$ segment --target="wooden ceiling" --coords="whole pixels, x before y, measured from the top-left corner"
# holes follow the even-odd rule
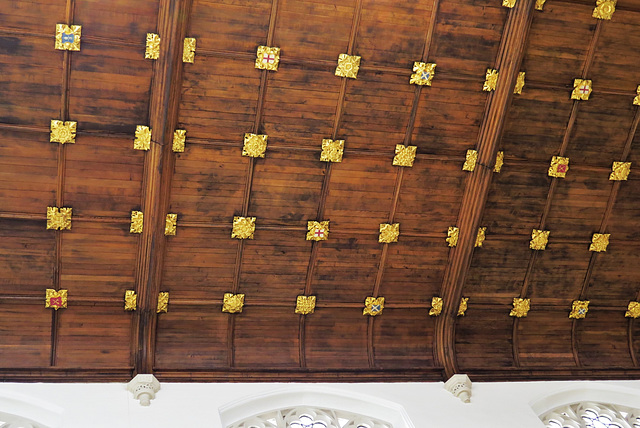
[[[134,373],[153,373],[162,381],[421,381],[445,379],[455,372],[469,373],[474,380],[639,378],[640,322],[624,316],[629,302],[640,300],[639,110],[632,104],[640,78],[640,0],[619,0],[612,20],[594,19],[592,0],[547,0],[542,10],[534,10],[535,0],[517,0],[514,8],[503,7],[499,0],[110,0],[0,0],[0,296],[0,379],[18,381],[127,381]],[[81,51],[54,50],[55,27],[60,23],[82,25]],[[76,144],[49,143],[50,120],[77,121]],[[46,230],[46,207],[72,207],[71,230]],[[438,63],[431,87],[408,84],[414,60]],[[256,48],[262,45],[282,48],[278,71],[255,69]],[[265,158],[242,157],[244,133],[268,134]],[[319,161],[322,139],[345,139],[344,159],[340,164]],[[335,76],[337,57],[343,53],[363,57],[356,80]],[[231,239],[233,216],[257,217],[254,240]],[[316,242],[305,240],[308,220],[330,220],[329,240]],[[394,150],[399,143],[418,147],[413,167],[393,166]],[[68,289],[68,308],[55,311],[44,306],[47,289]],[[153,138],[149,152],[132,149],[136,125],[150,126]],[[244,311],[232,315],[221,311],[224,293],[244,293]],[[593,91],[588,101],[571,100],[574,78],[592,79]],[[552,178],[547,173],[552,155],[571,159],[566,178]],[[400,223],[398,243],[378,243],[380,223]],[[316,312],[305,316],[293,313],[298,295],[317,296]],[[609,181],[613,161],[633,162],[628,181]],[[144,59],[146,33],[161,35],[159,59]],[[363,315],[364,299],[384,296],[385,308],[378,317]],[[529,249],[532,229],[551,231],[545,251]],[[510,317],[514,297],[532,299],[527,318]],[[182,63],[183,37],[197,38],[195,63]],[[588,251],[593,233],[611,233],[607,252]],[[586,319],[569,319],[573,300],[590,300]],[[173,130],[187,130],[185,152],[172,153]],[[132,210],[144,211],[143,233],[129,233]],[[496,91],[483,92],[486,69],[499,70]],[[477,166],[472,172],[461,169],[468,149],[478,150]],[[166,213],[177,213],[177,235],[164,236]],[[125,289],[138,293],[137,311],[123,310]],[[156,314],[158,292],[170,292],[168,312]],[[445,300],[440,316],[429,316],[435,295]],[[452,225],[461,231],[456,248],[445,241]],[[519,72],[527,72],[524,91],[512,95]],[[487,227],[483,247],[474,248],[477,227]],[[493,172],[497,151],[505,152],[501,173]],[[460,298],[469,298],[465,316],[457,316]]]

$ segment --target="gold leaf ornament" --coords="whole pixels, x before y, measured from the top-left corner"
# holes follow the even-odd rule
[[[534,229],[532,231],[532,238],[530,242],[530,249],[537,250],[545,250],[548,243],[549,236],[551,231],[540,230]]]
[[[70,143],[75,143],[75,140],[77,128],[77,122],[71,121],[51,120],[50,127],[50,142],[56,142],[61,144]]]
[[[244,138],[244,143],[242,152],[242,156],[258,158],[264,158],[267,147],[268,136],[266,135],[249,133],[245,133]]]
[[[56,24],[55,49],[57,50],[80,51],[81,31],[82,27],[80,25],[76,25]]]
[[[159,35],[154,33],[147,33],[146,36],[145,59],[149,59],[156,60],[159,58],[160,50],[160,45],[161,39]]]
[[[526,72],[519,72],[516,82],[514,90],[514,94],[520,95],[525,85],[525,80]]]
[[[233,221],[232,232],[231,237],[237,239],[254,239],[254,236],[256,224],[256,217],[246,217],[234,216]]]
[[[483,85],[483,91],[490,92],[495,90],[496,88],[499,75],[499,72],[495,69],[487,69],[485,76],[485,81]]]
[[[602,20],[611,20],[614,12],[615,12],[615,7],[617,3],[617,0],[596,0],[596,6],[593,11],[592,16],[594,18]]]
[[[165,235],[168,236],[175,236],[177,232],[177,221],[178,215],[174,213],[170,213],[166,215],[165,222]]]
[[[127,290],[125,291],[124,302],[124,310],[127,311],[133,311],[137,310],[137,295],[134,290]]]
[[[176,153],[180,153],[184,152],[185,148],[186,136],[186,130],[180,129],[174,131],[172,146],[172,151]]]
[[[568,318],[575,319],[581,319],[585,318],[588,311],[589,301],[581,301],[577,300],[572,302],[572,308]]]
[[[323,139],[321,149],[320,161],[327,162],[335,162],[337,163],[342,162],[344,147],[345,140],[341,140]]]
[[[478,154],[477,150],[472,149],[468,149],[465,156],[465,161],[462,167],[462,170],[472,172],[474,171],[477,163],[478,158]]]
[[[576,100],[581,100],[585,101],[589,99],[589,97],[592,92],[592,80],[582,79],[574,79],[574,88],[571,95],[571,99]]]
[[[258,46],[256,54],[255,68],[264,70],[277,71],[279,63],[280,55],[280,48],[278,47]]]
[[[609,242],[610,234],[606,234],[594,233],[592,237],[592,242],[590,246],[589,251],[596,252],[606,252]]]
[[[458,311],[457,315],[460,316],[464,316],[468,308],[468,304],[469,298],[462,297],[460,302]]]
[[[513,8],[515,6],[516,2],[516,0],[502,0],[502,6],[509,8]]]
[[[335,75],[337,76],[349,78],[356,79],[359,69],[361,60],[361,56],[355,56],[344,54],[340,54],[338,58],[338,64],[335,71]]]
[[[313,241],[324,241],[328,239],[329,231],[329,223],[328,219],[327,221],[308,221],[308,231],[306,236],[306,240]]]
[[[63,308],[67,308],[68,290],[62,289],[57,291],[53,289],[46,289],[45,300],[45,308],[51,308],[57,311],[59,309]]]
[[[425,86],[431,86],[433,79],[435,75],[436,63],[414,62],[413,69],[413,73],[410,78],[410,84]]]
[[[500,173],[502,168],[504,164],[504,152],[502,151],[498,151],[496,157],[496,162],[494,166],[493,172],[498,173]]]
[[[185,38],[183,44],[183,63],[194,63],[195,58],[196,44],[196,38]]]
[[[609,180],[614,181],[626,181],[629,175],[631,166],[631,162],[613,162],[612,171],[609,177]]]
[[[449,247],[456,247],[458,243],[459,235],[459,228],[455,226],[453,226],[448,228],[446,242],[447,242]]]
[[[365,302],[365,306],[363,310],[363,315],[376,316],[382,313],[384,308],[385,298],[383,297],[366,297]]]
[[[514,298],[513,301],[513,307],[509,315],[513,317],[521,318],[526,317],[530,309],[530,299]]]
[[[432,298],[431,308],[429,312],[430,317],[431,316],[438,316],[441,314],[443,307],[443,299],[437,296]]]
[[[314,313],[315,309],[316,301],[316,296],[308,296],[300,295],[297,296],[295,312],[297,314],[306,315]]]
[[[544,5],[546,1],[547,0],[536,0],[535,9],[540,11],[544,10]]]
[[[158,294],[157,305],[157,313],[167,313],[168,311],[169,296],[169,292],[161,292]]]
[[[47,229],[56,230],[70,230],[71,228],[72,208],[62,207],[63,208],[53,207],[47,207]]]
[[[487,227],[479,227],[477,234],[475,243],[474,247],[482,247],[486,237],[486,231]]]
[[[140,211],[132,211],[131,216],[130,233],[134,234],[138,234],[142,233],[143,229],[144,214]]]
[[[148,126],[138,125],[136,127],[134,142],[134,150],[140,150],[149,151],[150,147],[152,135],[152,130]]]
[[[241,294],[225,293],[223,300],[222,312],[231,313],[241,313],[243,309],[244,304],[245,294]]]
[[[552,177],[559,178],[565,178],[567,173],[569,169],[569,157],[553,156],[551,160],[549,169],[548,170],[548,175]]]
[[[633,105],[640,105],[640,85],[638,85],[636,91],[637,95],[635,96],[633,101]]]
[[[398,241],[399,233],[400,233],[399,229],[400,225],[398,222],[393,224],[380,224],[379,233],[379,243],[393,243]]]
[[[632,302],[629,302],[627,310],[624,317],[633,318],[635,319],[640,317],[640,302],[634,301],[630,301]]]
[[[412,167],[415,159],[416,154],[417,146],[412,146],[396,145],[395,151],[395,155],[392,164],[396,166]]]

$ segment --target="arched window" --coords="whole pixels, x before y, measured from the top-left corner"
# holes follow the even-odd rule
[[[370,417],[365,416],[338,410],[325,409],[309,407],[297,407],[272,411],[267,413],[251,417],[245,420],[232,425],[230,428],[392,428],[390,424]]]
[[[403,407],[396,403],[373,396],[347,391],[329,388],[304,385],[297,385],[240,400],[224,406],[220,409],[222,425],[226,428],[415,428]]]
[[[585,402],[581,402],[559,407],[540,416],[547,428],[640,428],[640,409],[635,409],[617,405],[601,403]]]

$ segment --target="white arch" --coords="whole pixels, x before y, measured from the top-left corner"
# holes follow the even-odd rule
[[[232,402],[220,407],[219,411],[223,428],[249,417],[288,407],[308,406],[326,408],[364,415],[390,423],[395,428],[415,428],[404,408],[397,403],[382,399],[374,396],[330,388],[307,385],[295,385],[248,397]]]
[[[31,424],[35,428],[61,428],[63,409],[60,407],[37,398],[12,391],[4,391],[0,388],[0,420],[4,420],[8,422],[17,423]]]
[[[584,387],[578,388],[574,387],[566,389],[530,402],[531,407],[538,417],[563,405],[568,405],[581,402],[592,402],[605,403],[632,408],[640,408],[640,390],[621,386],[606,384],[589,382],[584,384]]]

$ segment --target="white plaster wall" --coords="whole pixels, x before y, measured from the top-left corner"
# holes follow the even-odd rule
[[[20,400],[39,405],[48,405],[47,411],[41,411],[39,415],[23,414],[27,418],[38,420],[53,428],[101,428],[105,427],[130,428],[192,428],[222,428],[219,409],[233,402],[250,396],[264,394],[285,388],[332,389],[344,394],[355,393],[368,395],[402,405],[416,428],[449,428],[453,427],[486,428],[539,428],[544,427],[530,405],[537,403],[539,408],[548,404],[539,404],[542,398],[566,391],[587,391],[591,390],[612,391],[630,397],[640,408],[640,381],[620,381],[616,382],[569,382],[473,383],[471,403],[465,404],[444,390],[442,383],[340,384],[198,384],[164,383],[150,407],[141,407],[126,390],[126,384],[28,384],[0,383],[0,412],[18,409]],[[35,411],[23,405],[22,411]]]

